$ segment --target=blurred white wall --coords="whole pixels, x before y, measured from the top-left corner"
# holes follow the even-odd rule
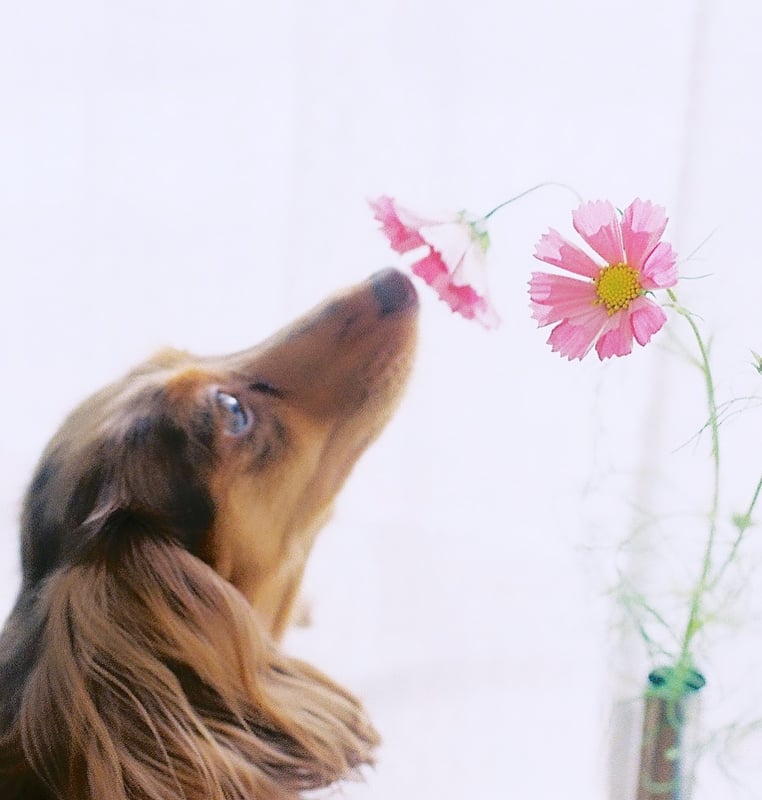
[[[414,208],[482,211],[542,180],[565,181],[589,199],[608,198],[622,208],[637,195],[667,205],[672,219],[667,235],[685,256],[712,234],[682,273],[707,278],[682,282],[681,299],[702,316],[712,341],[721,400],[760,392],[748,349],[762,350],[759,252],[762,7],[754,0],[616,0],[419,2],[129,0],[121,2],[29,0],[0,9],[0,363],[4,377],[0,401],[0,612],[10,608],[17,585],[17,516],[20,498],[41,449],[67,409],[163,343],[212,354],[254,343],[326,294],[396,260],[373,223],[364,198],[388,192]],[[526,288],[534,242],[549,225],[570,233],[571,196],[547,188],[494,218],[491,280],[505,326],[492,335],[454,317],[423,289],[420,354],[413,383],[397,418],[356,469],[317,548],[306,583],[316,623],[286,642],[364,696],[385,739],[378,766],[364,785],[345,787],[345,798],[627,798],[626,723],[650,665],[637,638],[622,634],[613,588],[619,568],[678,591],[697,568],[693,556],[707,502],[707,440],[684,446],[705,421],[700,376],[685,366],[669,333],[628,359],[570,365],[551,353],[528,316]],[[759,736],[735,741],[729,734],[762,717],[762,599],[752,572],[762,552],[754,528],[734,585],[747,578],[741,601],[726,606],[702,652],[707,679],[701,735],[711,740],[700,767],[696,799],[762,797]],[[760,470],[760,412],[751,404],[724,426],[725,516],[747,504]],[[643,503],[674,515],[622,552]]]

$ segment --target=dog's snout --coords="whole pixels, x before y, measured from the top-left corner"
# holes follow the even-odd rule
[[[417,305],[417,295],[414,287],[409,278],[397,270],[389,268],[373,275],[370,279],[372,289],[378,304],[379,311],[382,315],[396,312]]]

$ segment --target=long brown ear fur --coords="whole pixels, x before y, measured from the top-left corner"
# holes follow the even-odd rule
[[[15,733],[26,760],[56,798],[84,800],[238,800],[292,798],[350,775],[362,764],[370,763],[377,736],[354,698],[315,669],[280,652],[259,623],[247,601],[209,567],[181,547],[137,530],[121,530],[119,560],[108,557],[71,566],[52,574],[38,599],[48,611],[38,659],[26,686]]]

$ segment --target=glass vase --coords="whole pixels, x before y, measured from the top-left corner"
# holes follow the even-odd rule
[[[637,792],[636,800],[689,800],[692,783],[692,757],[690,745],[692,729],[696,723],[699,692],[705,684],[705,678],[696,670],[676,667],[663,667],[650,672],[644,700],[644,710]]]

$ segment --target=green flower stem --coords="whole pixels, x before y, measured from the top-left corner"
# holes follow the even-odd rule
[[[580,204],[584,201],[577,191],[568,185],[563,183],[552,181],[546,181],[538,184],[501,203],[486,214],[480,221],[486,221],[497,211],[510,204],[541,188],[553,186],[565,189],[573,193]]]
[[[754,508],[762,490],[762,476],[761,476],[756,487],[753,497],[750,504],[749,508],[743,518],[746,520],[746,526],[751,525],[751,516],[753,512]]]
[[[713,485],[711,505],[708,513],[709,531],[704,552],[699,579],[691,595],[689,615],[683,636],[677,666],[678,671],[688,670],[693,667],[691,649],[693,638],[702,625],[703,602],[705,594],[711,583],[710,578],[712,567],[717,529],[717,520],[719,507],[720,469],[719,426],[714,382],[707,349],[697,325],[690,312],[679,304],[675,292],[669,288],[667,292],[675,311],[685,318],[693,333],[699,350],[700,358],[699,365],[704,377],[709,415],[708,425],[711,433],[713,474]]]
[[[738,529],[738,533],[734,541],[727,557],[718,570],[708,589],[714,589],[721,579],[729,565],[734,562],[738,550],[747,530],[752,524],[752,513],[762,490],[762,475],[758,482],[748,509],[743,515],[734,515],[734,523]]]

